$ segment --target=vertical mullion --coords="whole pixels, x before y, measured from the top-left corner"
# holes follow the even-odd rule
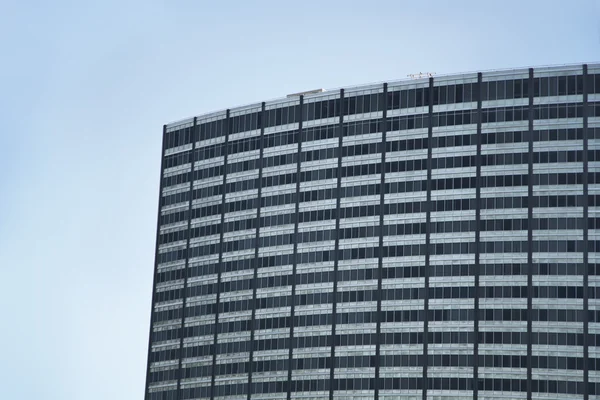
[[[256,222],[255,240],[254,269],[252,282],[253,292],[251,306],[252,310],[250,322],[250,349],[248,363],[248,369],[247,399],[251,400],[252,388],[253,358],[255,345],[254,340],[254,336],[256,323],[255,318],[256,314],[257,302],[256,298],[257,294],[257,279],[259,264],[260,228],[261,195],[262,189],[263,156],[264,146],[263,138],[264,136],[264,123],[261,122],[266,120],[265,115],[265,102],[262,102],[261,109],[261,121],[259,141],[259,147],[260,145],[258,165],[259,169],[257,183],[258,181],[258,190],[256,202]]]
[[[227,184],[226,180],[227,174],[227,169],[228,149],[230,130],[230,112],[229,108],[226,112],[225,129],[225,140],[223,146],[223,168],[222,189],[221,210],[220,229],[219,250],[219,254],[217,266],[217,280],[216,287],[215,312],[215,322],[213,326],[214,332],[214,336],[212,349],[213,353],[212,365],[211,388],[211,399],[215,399],[215,385],[216,363],[217,352],[218,348],[217,344],[218,336],[219,312],[221,277],[223,268],[222,261],[223,255],[224,221],[226,209],[225,205],[226,199],[226,192]]]
[[[479,335],[479,306],[480,262],[480,232],[481,210],[481,158],[482,136],[482,98],[481,94],[482,78],[482,73],[478,73],[477,78],[477,143],[477,147],[475,160],[476,164],[476,218],[475,241],[474,279],[474,323],[473,362],[473,382],[472,387],[474,400],[478,400],[478,383],[479,379],[478,375]]]
[[[341,187],[343,134],[343,119],[344,89],[341,88],[339,102],[339,117],[338,136],[339,134],[338,151],[337,182],[336,199],[336,219],[335,228],[336,234],[334,252],[333,290],[332,299],[332,321],[331,336],[332,340],[331,344],[330,367],[330,378],[329,399],[333,400],[334,395],[335,371],[335,350],[337,294],[338,269],[339,259],[339,237],[340,215]]]
[[[294,236],[293,253],[293,261],[291,281],[292,288],[291,295],[290,326],[288,366],[287,392],[286,399],[291,400],[292,381],[294,336],[295,299],[296,285],[296,275],[298,256],[297,247],[298,249],[298,224],[299,214],[300,192],[301,173],[302,135],[303,98],[301,94],[298,108],[299,118],[299,123],[297,135],[297,142],[298,144],[296,157],[297,157],[296,185],[295,200]]]
[[[532,67],[529,69],[528,94],[529,101],[528,104],[528,196],[528,242],[527,249],[528,253],[527,266],[528,281],[527,300],[527,395],[528,400],[532,398],[532,315],[533,259],[533,232],[532,228],[533,224],[533,152],[534,126],[534,71]]]
[[[191,167],[189,189],[189,198],[187,212],[187,225],[186,256],[183,274],[184,284],[182,296],[182,310],[180,332],[179,357],[177,380],[177,398],[181,399],[181,378],[182,374],[183,346],[185,327],[185,318],[186,310],[188,274],[189,267],[190,251],[191,222],[192,216],[193,187],[194,177],[195,159],[196,139],[197,119],[195,116],[193,120],[193,125],[191,133],[192,140],[191,159]]]
[[[583,390],[584,400],[588,400],[589,396],[589,369],[588,365],[589,359],[589,313],[589,297],[588,288],[589,282],[588,259],[589,246],[588,237],[588,220],[589,206],[588,193],[589,189],[588,172],[589,168],[588,161],[588,89],[588,67],[585,63],[583,66],[583,129],[583,183],[583,259],[583,353],[583,364],[584,368],[583,373]]]
[[[430,273],[429,269],[430,259],[430,243],[431,199],[432,177],[432,171],[433,115],[433,102],[434,80],[431,76],[429,80],[428,131],[427,170],[426,205],[426,230],[425,251],[424,282],[423,342],[423,351],[422,360],[423,364],[422,389],[422,396],[423,400],[427,400],[428,376],[428,330],[429,308],[429,277]]]
[[[148,391],[149,387],[150,369],[151,364],[150,360],[152,344],[152,332],[154,320],[154,310],[156,297],[155,296],[158,272],[158,256],[160,232],[160,226],[161,204],[163,184],[164,163],[166,144],[166,125],[163,125],[161,152],[160,179],[159,185],[158,202],[156,236],[155,255],[154,270],[150,318],[150,324],[148,345],[147,364],[146,378],[144,399],[149,399],[149,395]]]
[[[382,297],[383,245],[384,220],[385,210],[385,188],[386,157],[387,110],[387,101],[388,83],[383,83],[383,110],[381,122],[381,131],[382,137],[381,144],[380,201],[379,230],[379,246],[377,283],[377,293],[376,332],[375,337],[376,343],[375,366],[374,393],[374,399],[377,400],[379,397],[380,379],[379,381],[380,369],[381,326],[382,314]]]

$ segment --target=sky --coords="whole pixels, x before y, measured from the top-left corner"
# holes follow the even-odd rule
[[[0,5],[0,247],[0,390],[2,398],[59,400],[142,399],[144,391],[154,259],[162,124],[184,118],[317,88],[333,88],[404,78],[409,74],[423,72],[442,74],[494,69],[600,61],[600,0],[406,1],[313,1],[106,1],[89,2],[1,0]]]

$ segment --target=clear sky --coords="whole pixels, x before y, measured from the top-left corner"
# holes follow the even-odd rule
[[[280,97],[293,92],[405,78],[407,74],[422,72],[448,73],[539,65],[600,61],[600,0],[409,1],[311,1],[106,1],[87,2],[2,0],[0,4],[0,150],[0,307],[0,398],[9,399],[82,400],[143,399],[153,270],[162,124],[223,108]]]

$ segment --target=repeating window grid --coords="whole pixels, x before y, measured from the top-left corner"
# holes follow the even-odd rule
[[[498,155],[503,156],[509,154],[522,153],[520,154],[528,153],[528,143],[503,143],[505,144],[500,144],[482,145],[481,152],[481,156],[487,156]],[[495,167],[493,166],[482,165],[482,173],[484,169],[492,169]],[[527,164],[527,160],[523,158],[523,164]],[[536,145],[534,142],[534,149]]]
[[[173,310],[181,309],[182,304],[182,300],[183,299],[180,298],[176,299],[168,300],[161,302],[156,302],[154,306],[154,312]],[[178,318],[173,318],[176,319],[180,319]]]
[[[461,156],[470,155],[475,156],[477,150],[476,145],[465,145],[461,146],[456,146],[452,147],[452,151],[451,154],[453,157],[457,156]],[[449,152],[447,148],[442,147],[432,148],[432,159],[439,158],[443,158],[448,156]]]
[[[185,261],[177,260],[178,261],[174,261],[159,263],[157,268],[157,272],[171,271],[172,270],[181,269],[185,267]]]
[[[556,394],[552,393],[542,393],[532,392],[532,399],[555,400],[571,399],[576,400],[582,400],[584,399],[583,395],[579,395],[567,393],[560,393]],[[579,388],[575,390],[582,390],[582,384],[583,383],[579,382]],[[561,386],[561,390],[565,387]],[[563,379],[564,384],[565,383]],[[564,389],[567,390],[569,389]]]
[[[244,230],[241,230],[223,233],[223,241],[226,242],[234,241],[242,239],[249,239],[254,238],[256,233],[254,229],[248,229]],[[212,243],[211,239],[217,239],[218,235],[212,236],[207,236],[201,239],[204,240],[209,241]]]
[[[213,138],[205,139],[199,138],[201,139],[195,142],[196,149],[200,149],[221,144],[222,146],[225,141],[225,137],[224,135]],[[200,160],[195,163],[200,166],[203,160]],[[222,160],[222,157],[218,157],[221,158]]]
[[[150,367],[150,372],[153,373],[165,371],[173,371],[178,369],[178,364],[177,360],[172,360],[167,363],[161,363],[161,365],[157,365],[160,363],[153,363]],[[152,385],[155,388],[161,387],[163,385],[170,385],[174,379],[165,379],[158,381],[154,381]]]
[[[207,325],[214,321],[214,312],[217,306],[216,301],[216,294],[210,297],[194,298],[194,300],[190,302],[190,307],[205,305],[213,306],[211,312],[207,312],[201,315],[195,316],[187,316],[185,320],[187,326],[193,327],[194,326]]]
[[[221,204],[221,195],[216,196],[212,196],[204,198],[192,200],[192,210],[210,205]],[[210,221],[216,217],[212,216],[210,217],[205,217],[204,219],[200,218],[193,218],[192,223],[199,221],[205,221],[203,220]]]
[[[297,153],[297,144],[290,144],[288,145],[280,146],[269,148],[264,148],[263,151],[263,158],[266,158],[271,157],[277,155],[292,154]]]
[[[427,149],[415,149],[417,150],[395,151],[390,151],[386,152],[386,163],[397,161],[419,160],[423,160],[427,159]],[[401,173],[404,174],[409,173],[413,171],[405,171]],[[386,142],[391,143],[389,136]],[[386,183],[387,181],[387,175],[390,175],[390,173],[386,173]]]
[[[381,107],[380,101],[382,100],[381,96],[377,96],[383,94],[383,85],[379,84],[377,87],[371,88],[364,87],[358,88],[349,88],[345,90],[344,97],[345,100],[353,98],[356,99],[360,96],[366,96],[370,95],[372,97],[364,97],[364,102],[369,101],[370,105],[369,109],[376,109]],[[350,116],[357,115],[355,116],[365,115],[367,116],[375,113],[376,112],[358,113],[349,113],[350,110],[344,108],[345,122]]]
[[[232,142],[243,139],[248,138],[260,136],[260,129],[253,129],[255,130],[244,131],[232,134],[229,135],[229,141]],[[236,156],[236,160],[237,162],[237,158]]]
[[[453,366],[441,367],[428,365],[427,371],[428,375],[428,378],[459,378],[472,379],[473,375],[473,367],[459,367]],[[444,352],[443,356],[451,359],[455,358],[463,362],[465,354],[448,354]],[[430,389],[428,392],[428,399],[430,391],[432,396],[436,394],[441,395],[451,394],[449,390],[437,390]],[[431,359],[436,360],[437,357],[442,358],[442,354],[438,355],[434,354],[429,354]],[[472,395],[470,391],[468,393]]]
[[[161,196],[164,197],[170,194],[189,190],[189,182],[186,182],[182,183],[168,186],[164,186],[161,193]],[[174,176],[181,174],[178,172],[176,173],[172,173],[168,175],[163,176],[165,177]],[[189,168],[185,170],[181,171],[181,173],[185,173],[189,172]]]
[[[249,189],[251,190],[246,190],[237,192],[229,193],[226,194],[226,203],[247,199],[253,199],[258,197],[258,189]],[[229,215],[234,213],[226,213],[226,215]]]
[[[380,389],[379,394],[380,398],[385,399],[396,399],[400,398],[408,400],[422,400],[422,390],[392,390]],[[450,400],[446,396],[443,400]],[[389,378],[393,378],[395,376],[389,376]],[[419,380],[416,377],[415,380]]]
[[[175,390],[177,386],[177,381],[175,381],[168,383],[164,383],[162,382],[154,384],[150,384],[148,388],[148,392],[149,394],[156,393],[165,392],[165,394],[172,391],[173,393],[173,397],[167,397],[163,395],[160,396],[164,398],[175,399],[174,394]]]
[[[339,91],[328,90],[317,94],[308,94],[304,96],[304,105],[307,105],[324,101],[334,100],[334,101],[340,98]],[[306,117],[305,119],[303,115],[303,121],[306,121]]]
[[[257,167],[256,169],[238,172],[232,173],[228,173],[226,179],[226,183],[238,182],[251,179],[256,179],[258,176],[259,169]],[[221,175],[221,179],[222,181],[222,177]]]
[[[183,223],[167,224],[163,225],[159,231],[159,234],[162,235],[171,233],[175,233],[185,231],[187,230],[187,223],[184,221]]]
[[[401,267],[401,268],[410,267],[424,267],[425,263],[424,256],[406,256],[404,257],[388,257],[383,259],[382,264],[383,269]],[[390,278],[383,280],[383,285],[387,282],[391,282],[394,280]],[[398,282],[402,282],[404,278],[398,278]],[[410,282],[410,280],[407,281]]]
[[[470,101],[472,102],[453,103],[437,105],[433,104],[433,113],[447,112],[454,111],[465,111],[472,110],[477,108],[477,101]],[[435,136],[439,135],[439,132],[436,132]],[[453,130],[455,128],[447,127]],[[434,127],[434,130],[437,130],[436,127]]]
[[[450,189],[433,189],[431,192],[431,200],[434,201],[450,199],[460,200],[465,199],[471,199],[475,197],[475,188],[452,188]],[[448,179],[459,178],[457,179],[466,178],[471,178],[475,179],[475,176],[468,176],[471,175],[476,175],[474,174],[466,174],[466,176],[458,174],[452,173],[441,173],[434,178],[432,173],[432,179]],[[446,211],[440,211],[443,212],[448,212]]]
[[[434,80],[434,88],[438,88],[442,87],[446,88],[450,86],[463,85],[473,85],[473,93],[475,90],[475,85],[477,81],[477,76],[466,77],[466,76],[459,79],[447,77],[436,77]],[[472,109],[476,108],[476,97],[474,92],[471,101],[467,101],[459,102],[452,101],[444,104],[434,104],[433,108],[433,112],[440,112],[457,109]]]
[[[511,80],[518,79],[523,79],[525,80],[529,78],[529,73],[528,69],[522,69],[518,70],[517,69],[509,71],[488,71],[482,73],[482,82],[491,82]]]
[[[524,219],[528,219],[528,212],[527,207],[516,207],[520,204],[511,204],[512,207],[499,207],[501,199],[504,206],[504,202],[503,198],[524,198],[528,197],[527,192],[527,187],[522,187],[520,188],[511,188],[515,190],[511,192],[505,191],[500,191],[499,188],[488,188],[488,190],[481,190],[481,201],[488,203],[495,203],[496,208],[482,209],[480,211],[482,220],[496,218],[503,218],[509,215],[513,218]]]
[[[274,238],[278,236],[286,235],[290,235],[294,233],[294,225],[279,225],[281,226],[267,227],[263,228],[259,230],[259,239],[267,239]]]
[[[582,151],[582,142],[578,140],[569,140],[567,141],[533,142],[533,151],[537,153],[542,152],[559,152],[558,156],[562,158],[560,162],[539,164],[534,163],[534,170],[536,167],[541,168],[546,165],[550,167],[556,167],[557,164],[570,166],[574,165],[580,167],[579,171],[583,171],[583,164],[579,161],[568,161],[566,155],[559,154],[563,152],[569,152]],[[590,161],[588,166],[592,167],[595,163]],[[594,150],[590,145],[589,148]]]
[[[334,399],[346,399],[350,398],[358,400],[373,400],[373,390],[335,390],[333,396]],[[343,378],[354,379],[363,378],[363,376],[353,375],[344,375]]]
[[[226,213],[224,219],[224,223],[240,220],[243,220],[251,218],[256,218],[256,209],[250,209],[252,210],[247,210],[231,212],[232,213]]]
[[[346,197],[340,199],[340,208],[368,205],[375,205],[373,204],[379,205],[379,201],[380,195],[369,195],[365,196]],[[369,183],[364,183],[367,184]],[[377,222],[378,224],[378,219]]]
[[[212,122],[216,122],[222,120],[224,121],[226,117],[226,112],[224,111],[216,111],[218,112],[214,112],[206,114],[196,116],[196,124],[199,125],[208,123]],[[192,121],[192,119],[189,120]],[[188,125],[191,126],[193,125]]]
[[[267,177],[274,176],[296,172],[297,165],[295,164],[291,164],[274,167],[264,168],[262,172],[262,176],[263,178]],[[262,196],[265,197],[268,192],[264,192],[270,188],[262,188]],[[276,191],[278,187],[276,186],[272,190]]]
[[[317,120],[303,120],[303,129],[311,128],[316,127],[331,125],[335,124],[339,124],[339,116],[335,116],[335,117],[324,118]]]
[[[504,400],[508,399],[523,400],[527,399],[527,391],[522,392],[518,391],[502,391],[500,395],[497,391],[489,391],[480,389],[478,392],[478,396],[481,396],[487,400]],[[497,376],[493,373],[487,375],[489,379],[493,379]],[[480,379],[484,379],[480,372]],[[523,378],[522,374],[519,378]],[[544,399],[550,400],[548,397]],[[560,400],[558,399],[551,399],[554,400]],[[526,371],[523,373],[526,374]],[[514,378],[517,379],[517,377]]]
[[[261,288],[257,290],[256,298],[258,299],[281,298],[286,297],[291,295],[291,285],[287,285],[285,286],[272,286],[268,288]],[[274,306],[265,309],[268,310],[274,308],[278,308],[282,306],[274,303]],[[282,276],[279,273],[278,276]],[[268,276],[273,276],[272,274]]]
[[[224,156],[220,155],[222,156],[217,156],[215,157],[197,160],[194,163],[194,170],[201,170],[206,168],[213,167],[222,166],[224,163]],[[198,150],[198,147],[195,149]],[[179,168],[177,167],[172,167],[175,168]]]
[[[265,136],[276,133],[288,131],[297,131],[299,128],[299,123],[295,122],[296,123],[291,123],[287,124],[274,126],[270,127],[265,127],[264,132]]]
[[[259,268],[257,272],[257,276],[259,279],[262,278],[281,276],[292,275],[292,265],[284,265],[286,266],[268,267],[263,267]],[[259,289],[258,293],[262,290]]]
[[[348,136],[342,138],[342,144],[344,147],[362,144],[378,143],[382,143],[382,132],[373,132],[375,133],[370,133],[358,135]]]
[[[178,154],[182,155],[185,153],[189,153],[191,149],[192,150],[193,146],[191,142],[187,144],[183,145],[166,149],[163,155],[163,157],[172,156]]]
[[[372,189],[374,187],[378,187],[377,179],[373,179],[369,178],[357,178],[356,180],[346,181],[342,178],[341,185],[340,208],[344,208],[348,204],[355,203],[358,198],[363,199],[368,202],[370,202],[374,199],[380,196],[373,194]],[[368,191],[363,189],[368,188]]]
[[[197,286],[212,285],[217,283],[217,272],[210,269],[211,265],[209,264],[198,264],[190,262],[190,268],[196,267],[201,271],[200,276],[188,277],[188,284],[189,290]],[[194,295],[189,298],[195,297]],[[205,296],[209,294],[204,294]]]
[[[164,335],[160,336],[161,333],[167,333],[177,331],[180,325],[176,324],[172,324],[168,325],[162,325],[152,326],[152,333],[153,337],[155,336],[159,336],[153,344],[159,345],[166,344],[173,344],[175,339],[170,339],[174,336],[168,336]],[[164,340],[159,340],[162,338]]]
[[[299,100],[292,101],[284,101],[286,102],[279,101],[267,102],[265,106],[266,113],[265,114],[265,118],[269,118],[270,114],[269,111],[274,110],[281,110],[282,113],[292,110],[294,120],[299,122],[301,115],[298,114],[300,111],[298,107],[299,105]],[[271,123],[267,120],[264,121],[265,124],[264,133],[268,134],[282,130],[287,130],[298,129],[298,122],[289,122],[286,124],[275,124],[271,127]],[[291,121],[292,115],[290,114],[285,118],[281,118],[282,120]]]
[[[477,83],[477,73],[464,73],[460,74],[445,76],[443,75],[435,76],[434,83],[434,87],[453,85],[462,84]]]
[[[167,206],[161,207],[161,215],[167,215],[185,211],[189,208],[189,204],[186,200],[185,202],[183,202]]]
[[[425,301],[422,299],[389,299],[384,295],[388,292],[395,289],[405,290],[410,289],[420,289],[424,288],[424,277],[403,277],[401,278],[387,278],[382,280],[382,299],[381,303],[382,311],[407,310],[422,310]],[[423,268],[423,259],[417,261],[413,264],[408,264]],[[388,259],[385,260],[389,262],[384,267],[384,272],[386,268],[393,268],[394,264]],[[395,323],[382,323],[382,330],[384,325],[392,325]],[[418,322],[418,325],[422,325],[422,322]],[[415,257],[410,257],[414,259]]]
[[[270,196],[284,194],[296,193],[296,184],[287,184],[279,187],[267,187],[261,189],[261,196],[263,199]],[[268,207],[270,206],[261,207],[261,216],[266,212],[276,210],[283,207],[291,210],[290,212],[295,210],[293,204],[288,204],[284,206],[278,206]]]
[[[259,257],[265,257],[279,255],[288,254],[292,254],[293,252],[293,244],[289,245],[284,245],[268,247],[267,248],[263,247],[259,248]]]
[[[333,282],[324,281],[326,282],[323,282],[307,284],[296,283],[296,296],[308,295],[313,294],[322,294],[320,293],[328,294],[333,292]],[[311,313],[314,308],[311,305],[305,306],[298,304],[297,303],[295,311],[296,315],[306,315]],[[330,273],[333,271],[333,267],[324,267],[324,270],[314,271],[320,273]],[[331,310],[331,303],[327,304],[322,304],[318,306],[327,310]],[[296,274],[299,274],[298,270]],[[295,302],[298,299],[294,299]]]
[[[224,166],[225,157],[220,154],[211,154],[210,149],[215,150],[220,149],[221,153],[225,151],[223,143],[218,146],[217,145],[205,146],[208,148],[196,148],[196,158],[197,158],[193,164],[194,170],[201,170],[209,167]],[[177,166],[172,168],[178,168]]]
[[[185,261],[177,260],[179,261],[176,261],[164,263],[159,264],[157,270],[158,273],[165,273],[177,271],[182,269],[185,268]]]
[[[342,159],[342,167],[368,165],[374,163],[380,164],[381,160],[381,153],[373,153],[375,154],[370,154],[350,156],[344,157]]]
[[[428,139],[428,130],[419,128],[420,129],[394,131],[390,131],[386,132],[386,143],[392,143],[397,141],[401,141],[421,139]],[[387,156],[396,153],[398,157],[402,158],[403,155],[410,155],[412,151],[408,150],[407,151],[391,152],[386,152],[386,159],[387,161]],[[420,151],[419,154],[424,154],[423,158],[426,158],[427,154],[427,150],[424,151]],[[388,118],[390,117],[388,114]]]
[[[156,288],[155,293],[163,293],[180,289],[184,288],[183,287],[183,281],[182,279],[178,279],[176,280],[166,281],[166,282],[159,284],[156,285]]]
[[[323,169],[323,170],[331,168],[336,168],[338,163],[337,157],[332,159],[324,160],[320,160],[308,162],[301,162],[301,172],[319,170]]]
[[[539,105],[557,104],[566,103],[582,103],[584,97],[580,94],[573,94],[569,95],[549,96],[534,97],[534,106]],[[573,118],[561,118],[560,123],[564,124],[573,121]],[[579,119],[580,127],[582,123],[582,119]],[[590,101],[590,97],[593,95],[588,95],[588,101]]]
[[[395,378],[399,377],[416,378],[422,378],[423,369],[421,365],[417,365],[389,366],[389,362],[383,361],[390,358],[390,361],[395,363],[395,361],[391,361],[394,358],[398,358],[398,356],[402,356],[406,358],[411,357],[411,358],[422,357],[423,345],[419,344],[405,345],[407,344],[397,344],[392,346],[382,345],[381,344],[380,357],[384,364],[380,366],[380,378]]]
[[[486,100],[482,101],[482,109],[493,108],[503,107],[520,106],[528,106],[528,98],[526,94],[523,98],[510,98],[506,99]]]
[[[283,370],[272,371],[264,372],[253,372],[252,377],[253,383],[266,382],[287,382],[288,375],[288,371],[287,367]],[[253,393],[252,396],[253,399],[259,398],[279,398],[283,394],[278,394],[278,396],[271,395],[267,397],[267,394],[261,393]],[[272,356],[265,357],[270,361],[277,360]],[[288,356],[287,351],[285,355],[285,359],[287,362]],[[258,352],[254,352],[256,358]]]
[[[166,129],[166,133],[169,133],[184,129],[184,128],[188,128],[193,126],[193,118],[189,118],[184,120],[167,124]]]
[[[476,121],[474,117],[471,117],[471,123],[469,124],[445,125],[432,127],[432,138],[437,138],[441,137],[463,135],[470,132],[472,134],[476,134]],[[433,115],[434,122],[432,123],[437,124],[438,119],[443,117],[441,117],[435,113]],[[475,112],[474,110],[471,112]],[[443,122],[439,123],[442,124]]]
[[[186,247],[186,240],[184,239],[185,240],[174,241],[176,242],[171,242],[160,245],[159,246],[159,254],[166,253],[164,252],[172,251],[180,249],[185,249]]]
[[[364,186],[368,187],[370,186],[379,185],[381,179],[379,174],[375,175],[370,175],[358,177],[349,177],[341,179],[341,188],[343,194],[345,189],[352,188],[351,191],[354,188]],[[352,195],[353,201],[358,201],[358,197],[363,198],[362,192],[360,196]],[[374,198],[375,196],[370,197]],[[355,194],[355,192],[352,193]]]
[[[318,149],[337,148],[339,147],[339,138],[333,137],[334,138],[304,142],[302,142],[301,147],[301,152],[305,152],[314,150]],[[293,149],[297,152],[297,147]]]
[[[600,358],[600,346],[597,346],[597,343],[589,341],[589,358]],[[588,331],[590,335],[600,335],[600,323],[589,321]],[[589,381],[592,382],[600,383],[600,371],[594,371],[590,369],[589,372]],[[589,309],[596,311],[600,310],[600,308],[597,300],[590,299],[589,304]],[[592,253],[590,253],[589,263],[596,263],[599,261],[596,257],[592,257]],[[594,287],[598,287],[598,282],[593,282],[592,277],[590,275],[589,285]]]
[[[190,189],[189,181],[188,183],[185,183],[167,187],[168,188],[163,188],[161,195],[162,198],[166,197],[166,196],[175,194],[180,193],[188,192]]]
[[[384,197],[384,204],[398,204],[418,202],[422,202],[426,201],[426,191],[419,191],[421,192],[397,193],[386,193]],[[395,215],[385,215],[384,218],[387,224],[388,219],[390,218],[394,219]],[[387,174],[386,176],[386,183],[387,181]]]
[[[377,236],[366,237],[362,237],[358,237],[346,238],[340,238],[339,243],[339,248],[353,248],[353,245],[360,245],[359,247],[378,247],[378,240],[379,240]],[[361,218],[347,218],[340,220],[340,229],[355,226],[358,222],[364,226],[376,226],[378,221],[376,221],[376,217],[363,217]]]
[[[300,190],[301,192],[305,191],[316,190],[333,189],[337,187],[337,178],[330,179],[325,179],[317,181],[309,182],[300,182]]]
[[[306,252],[306,249],[310,250],[312,246],[316,249],[323,250],[333,249],[336,233],[328,229],[322,229],[322,226],[315,225],[311,226],[304,223],[301,231],[299,227],[298,237],[297,252],[301,254]],[[308,240],[303,240],[308,236]],[[322,225],[322,222],[318,223]]]
[[[391,109],[387,111],[387,118],[395,117],[403,115],[426,114],[428,111],[428,105],[424,104],[426,105],[420,106],[411,107],[396,109]],[[398,90],[405,91],[403,90],[424,89],[426,92],[428,88],[428,82],[426,83],[417,83],[400,86],[393,86],[388,83],[388,93],[394,92]]]
[[[377,289],[377,279],[358,280],[355,280],[338,282],[338,291],[337,308],[338,312],[347,312],[351,311],[353,307],[364,307],[368,306],[370,307],[376,305],[376,301],[374,297],[368,297],[362,300],[357,300],[349,303],[345,297],[352,292],[358,292],[367,291],[371,292]],[[363,269],[356,266],[347,266],[342,270],[338,269],[338,272],[343,271],[351,271],[359,269]],[[344,301],[339,301],[341,297]],[[368,259],[365,263],[369,263]],[[347,311],[340,311],[345,310]]]
[[[532,351],[532,357],[554,357],[558,358],[558,365],[547,366],[546,368],[540,367],[533,368],[533,374],[540,376],[544,379],[559,380],[564,380],[565,377],[569,376],[572,378],[582,379],[583,373],[582,368],[575,369],[576,365],[567,365],[567,362],[576,360],[566,360],[569,358],[583,358],[583,347],[571,346],[544,346],[534,345]],[[536,328],[534,331],[538,331]]]
[[[389,234],[383,237],[383,242],[384,246],[397,244],[398,245],[421,244],[425,244],[425,233],[414,233],[406,235],[400,234],[393,235]],[[404,224],[406,225],[410,223],[411,219],[416,220],[420,222],[423,221],[418,218],[419,214],[411,214],[411,218],[402,219],[398,219],[390,222],[400,224]]]
[[[291,393],[291,399],[298,400],[324,400],[329,399],[329,390],[325,391],[320,391],[302,392],[300,391]]]
[[[406,182],[414,182],[425,181],[427,177],[427,171],[413,171],[409,172],[400,173],[402,172],[394,173],[385,173],[385,181],[386,185],[388,184]],[[417,192],[425,192],[425,188],[423,187]]]
[[[172,222],[167,219],[164,223],[160,225],[160,232],[161,234],[165,232],[170,231],[181,230],[183,226],[187,230],[187,219],[180,221],[174,218]],[[161,210],[159,218],[173,218],[175,213],[176,214],[179,210],[184,212],[188,209],[183,208],[180,210],[174,209],[176,210]]]

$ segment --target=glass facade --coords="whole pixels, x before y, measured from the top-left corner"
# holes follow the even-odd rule
[[[145,399],[150,400],[223,399],[250,400],[283,399],[590,399],[600,397],[600,285],[600,141],[600,64],[453,75],[306,94],[192,118],[164,126],[154,286]]]

